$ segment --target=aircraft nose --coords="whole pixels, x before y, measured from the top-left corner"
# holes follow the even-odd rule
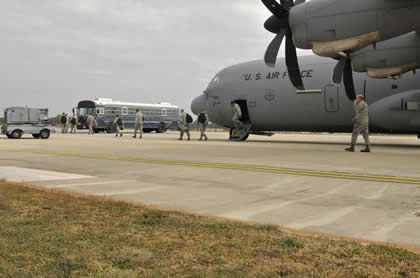
[[[192,102],[191,107],[191,111],[196,115],[198,115],[203,109],[207,109],[206,100],[204,94],[203,95],[196,97]]]

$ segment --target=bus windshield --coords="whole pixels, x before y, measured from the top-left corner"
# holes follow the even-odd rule
[[[81,107],[77,110],[79,110],[79,114],[80,116],[91,115],[95,115],[96,113],[95,108],[87,108]]]

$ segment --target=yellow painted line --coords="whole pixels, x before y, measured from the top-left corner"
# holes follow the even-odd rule
[[[96,159],[120,161],[127,161],[141,163],[167,165],[184,166],[233,170],[237,170],[257,172],[283,174],[305,176],[342,179],[379,182],[414,184],[420,184],[420,178],[379,175],[346,172],[324,171],[304,169],[296,169],[268,166],[222,163],[178,160],[170,160],[149,158],[145,158],[129,156],[117,156],[102,154],[91,154],[55,151],[33,150],[8,150],[7,152],[27,153],[43,155],[51,155],[69,157],[91,159]]]

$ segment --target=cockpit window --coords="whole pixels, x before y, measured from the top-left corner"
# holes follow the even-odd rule
[[[208,87],[209,89],[215,87],[219,86],[221,82],[221,79],[219,74],[215,76],[211,81]]]

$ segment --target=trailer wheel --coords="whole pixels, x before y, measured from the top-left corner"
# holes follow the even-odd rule
[[[38,139],[40,138],[40,134],[32,134],[33,138]]]
[[[21,138],[23,133],[22,131],[17,129],[18,130],[14,130],[11,134],[10,137],[13,139],[19,139]]]
[[[41,139],[48,139],[50,136],[50,131],[47,129],[43,129],[42,131],[41,129],[40,135],[39,133]]]

